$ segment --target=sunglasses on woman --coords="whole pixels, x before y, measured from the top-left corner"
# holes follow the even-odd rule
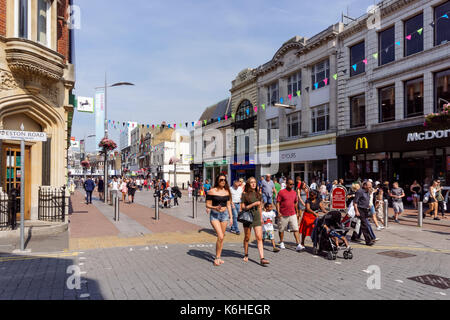
[[[224,178],[217,180],[220,182],[225,182],[226,180],[227,179],[222,179]]]

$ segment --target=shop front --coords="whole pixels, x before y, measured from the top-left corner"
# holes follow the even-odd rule
[[[213,186],[216,178],[219,174],[223,174],[228,177],[228,169],[229,161],[227,160],[215,160],[217,161],[205,162],[204,165],[204,174],[203,176],[205,181],[207,179]]]
[[[339,175],[345,178],[346,184],[359,179],[371,179],[375,181],[398,181],[402,185],[410,185],[415,179],[421,184],[437,178],[443,180],[447,186],[450,182],[450,128],[443,130],[428,129],[423,126],[413,126],[385,131],[338,137],[337,144]]]

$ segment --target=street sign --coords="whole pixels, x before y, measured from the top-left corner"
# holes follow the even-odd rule
[[[9,140],[15,140],[36,141],[47,141],[47,133],[43,132],[38,132],[20,131],[4,130],[0,130],[0,139]]]
[[[344,187],[340,186],[336,186],[332,191],[331,204],[331,209],[334,210],[345,210],[346,208],[346,190]]]

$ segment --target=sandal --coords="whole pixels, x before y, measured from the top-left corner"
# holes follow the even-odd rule
[[[221,265],[220,260],[220,258],[216,257],[214,261],[214,266],[220,266]],[[218,263],[215,262],[218,261]]]
[[[264,266],[269,264],[269,261],[264,258],[263,257],[260,261],[260,263],[263,267]]]
[[[248,254],[245,254],[243,260],[245,261],[243,262],[248,262]]]

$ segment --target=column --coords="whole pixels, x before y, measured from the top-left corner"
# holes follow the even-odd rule
[[[294,165],[294,164],[295,163],[291,162],[291,179],[293,179],[295,181]]]
[[[305,180],[308,185],[309,185],[309,163],[307,162],[303,163],[305,164]]]

